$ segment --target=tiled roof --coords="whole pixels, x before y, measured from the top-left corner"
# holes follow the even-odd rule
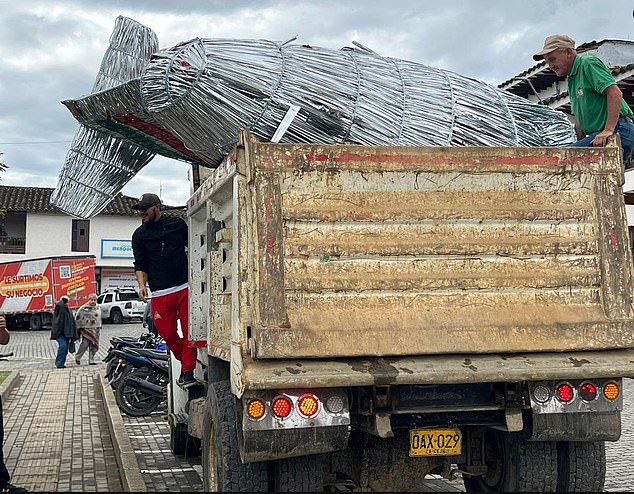
[[[8,211],[23,211],[37,213],[67,214],[50,204],[50,197],[54,189],[52,188],[9,186],[0,186],[0,207]],[[99,215],[128,216],[137,216],[137,212],[132,207],[139,199],[131,197],[119,193],[115,197]]]

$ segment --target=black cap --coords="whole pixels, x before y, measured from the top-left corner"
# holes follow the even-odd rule
[[[160,198],[156,194],[150,193],[144,193],[139,199],[138,203],[132,206],[132,210],[133,209],[145,208],[161,204]]]

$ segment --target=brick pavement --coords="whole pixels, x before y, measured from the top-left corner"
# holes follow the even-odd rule
[[[195,453],[187,456],[175,456],[170,449],[170,427],[166,420],[167,407],[161,407],[151,415],[143,417],[129,417],[123,413],[123,420],[138,461],[141,473],[149,492],[167,491],[176,492],[189,492],[202,490],[202,469],[199,454]]]
[[[75,367],[66,369],[22,371],[18,382],[5,401],[5,439],[4,450],[8,468],[12,475],[12,482],[35,491],[92,492],[121,491],[122,487],[101,396],[97,390],[94,369],[86,367]]]

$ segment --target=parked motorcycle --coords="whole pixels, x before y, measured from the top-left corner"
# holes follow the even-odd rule
[[[113,351],[117,358],[126,363],[116,386],[115,397],[119,408],[125,413],[131,416],[143,416],[151,413],[166,399],[169,380],[169,357],[167,352],[158,350],[137,348],[123,348]]]
[[[164,340],[153,333],[145,333],[138,337],[117,336],[110,339],[110,347],[105,358],[102,360],[107,364],[106,369],[105,376],[112,388],[116,389],[122,373],[126,364],[126,362],[118,358],[114,351],[124,348],[140,348],[160,350],[164,352],[168,349]]]

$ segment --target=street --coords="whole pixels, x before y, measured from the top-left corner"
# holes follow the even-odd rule
[[[125,424],[134,446],[143,475],[149,490],[195,490],[202,487],[201,479],[200,456],[192,456],[186,459],[174,457],[169,451],[169,428],[165,422],[165,409],[163,408],[150,417],[136,419],[124,417]],[[1,349],[2,353],[13,352],[13,356],[0,362],[0,370],[16,370],[31,377],[24,382],[33,382],[36,376],[55,375],[53,364],[57,344],[49,339],[49,330],[37,331],[13,331],[10,344]],[[627,379],[624,385],[624,409],[622,415],[622,435],[620,441],[606,444],[607,459],[606,491],[617,492],[634,492],[634,460],[631,453],[634,442],[634,381]],[[137,336],[143,332],[143,327],[138,322],[119,325],[104,325],[101,336],[101,344],[98,356],[99,365],[89,368],[84,361],[81,369],[77,369],[71,354],[67,361],[68,370],[78,372],[83,376],[98,372],[103,374],[104,366],[101,362],[109,346],[109,339],[116,335]],[[87,484],[78,483],[58,484],[58,490],[110,490],[117,480],[103,478]],[[435,476],[421,483],[421,491],[455,491],[464,490],[460,481],[447,482]],[[16,454],[25,455],[19,447],[19,439],[14,439],[12,435],[19,433],[8,432],[12,447],[7,448],[7,438],[5,438],[5,453],[10,472],[17,460]],[[10,432],[10,422],[18,417],[10,408],[12,403],[10,398],[5,404],[5,421]],[[90,488],[94,483],[95,489]]]

